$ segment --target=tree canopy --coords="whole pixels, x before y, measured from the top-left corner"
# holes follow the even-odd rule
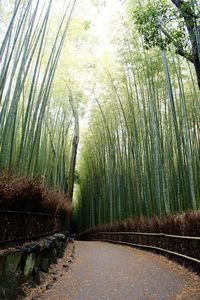
[[[139,4],[136,9],[132,11],[135,22],[139,31],[143,36],[146,49],[157,46],[164,50],[165,49],[169,49],[172,45],[177,54],[181,55],[194,64],[199,88],[200,88],[200,58],[199,37],[200,33],[199,29],[200,19],[200,5],[199,1],[191,0],[187,1],[179,0],[165,0],[159,1],[147,1]]]

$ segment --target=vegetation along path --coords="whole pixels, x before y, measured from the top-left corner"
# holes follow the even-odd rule
[[[165,299],[163,300],[174,299],[200,299],[200,279],[180,266],[174,263],[169,261],[165,258],[157,255],[129,247],[100,242],[76,242],[76,257],[68,272],[55,284],[55,286],[39,299],[57,299],[62,300],[66,299],[81,300],[86,300],[113,299],[118,300],[123,299],[129,300]]]

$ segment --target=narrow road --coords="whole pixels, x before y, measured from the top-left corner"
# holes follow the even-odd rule
[[[98,300],[102,299],[111,300],[146,300],[153,299],[155,300],[164,299],[162,300],[175,299],[179,300],[186,299],[200,300],[200,280],[197,276],[163,257],[136,249],[124,246],[98,242],[78,242],[76,244],[76,255],[74,261],[71,265],[70,268],[54,286],[54,287],[39,299],[58,300]]]

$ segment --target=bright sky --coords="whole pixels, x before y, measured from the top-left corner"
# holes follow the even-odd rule
[[[94,29],[99,41],[99,52],[102,52],[102,50],[106,49],[111,46],[110,43],[109,37],[110,27],[110,23],[119,10],[120,9],[122,9],[121,2],[118,0],[109,0],[106,5],[105,7],[101,7],[97,16],[97,18],[93,19]]]
[[[116,0],[107,0],[105,6],[102,6],[98,9],[91,5],[91,0],[78,0],[78,2],[75,13],[79,14],[80,7],[79,5],[79,1],[85,4],[86,13],[83,9],[82,17],[91,21],[91,29],[94,35],[98,39],[98,43],[93,51],[95,51],[94,55],[98,57],[102,55],[103,52],[108,51],[113,52],[115,47],[111,44],[110,39],[112,28],[110,25],[111,22],[120,9],[120,12],[124,7],[124,1]],[[92,105],[88,104],[87,112],[84,117],[80,120],[80,124],[81,130],[87,129],[91,106]]]
[[[94,31],[95,36],[98,38],[99,44],[98,51],[100,52],[105,49],[111,46],[109,42],[109,29],[110,29],[109,25],[114,16],[116,15],[118,11],[123,9],[124,5],[123,5],[125,1],[123,0],[106,0],[106,5],[102,6],[98,9],[91,4],[91,0],[77,0],[76,8],[74,14],[75,16],[76,14],[87,20],[89,20],[92,22],[91,25]],[[69,2],[69,0],[68,1],[64,0],[60,0],[56,1],[53,1],[53,5],[55,10],[63,11],[63,9]]]

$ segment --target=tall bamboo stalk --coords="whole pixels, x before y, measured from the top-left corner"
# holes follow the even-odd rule
[[[190,209],[197,210],[200,204],[199,175],[199,161],[198,154],[200,149],[198,127],[199,129],[199,118],[197,110],[199,99],[197,86],[193,79],[193,70],[187,71],[188,66],[185,61],[169,53],[154,50],[147,52],[142,48],[142,44],[138,40],[135,52],[135,43],[130,32],[130,37],[126,37],[123,43],[123,51],[119,52],[120,63],[116,72],[106,71],[107,81],[102,84],[103,93],[98,98],[97,105],[94,109],[88,135],[86,136],[80,160],[80,169],[81,177],[79,199],[79,220],[80,230],[98,225],[132,217],[146,216],[150,217],[156,215],[161,217],[174,212],[182,212]]]

